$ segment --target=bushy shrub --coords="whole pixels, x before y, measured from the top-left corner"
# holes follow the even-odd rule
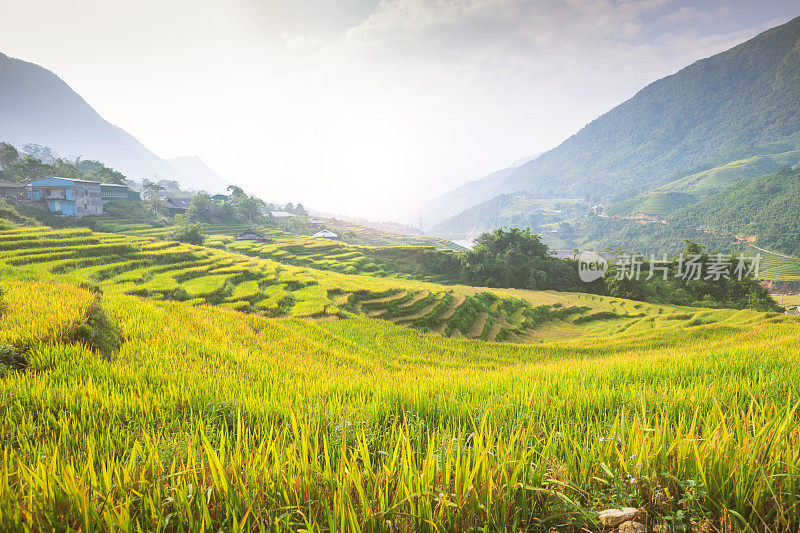
[[[176,224],[173,229],[168,235],[168,239],[190,244],[198,245],[202,245],[205,241],[206,236],[203,233],[203,223],[191,223],[184,217],[180,216],[176,216]]]

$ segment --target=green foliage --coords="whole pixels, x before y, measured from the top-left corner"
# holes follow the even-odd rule
[[[615,248],[623,244],[626,250],[647,255],[654,254],[660,259],[665,253],[669,256],[680,254],[687,239],[702,244],[706,249],[721,253],[728,253],[732,251],[741,250],[742,246],[733,242],[729,236],[717,235],[689,226],[656,222],[643,223],[638,221],[591,215],[582,219],[575,224],[575,233],[580,236],[572,240],[571,245],[575,248],[593,250],[606,250]]]
[[[763,176],[743,180],[732,186],[710,195],[705,199],[689,207],[674,213],[669,219],[670,224],[680,227],[697,227],[720,234],[743,236],[757,236],[756,244],[767,249],[795,255],[800,254],[800,171],[786,168],[781,171]]]
[[[4,199],[0,199],[0,227],[5,222],[17,225],[21,225],[34,226],[38,225],[38,222],[32,218],[19,213],[18,209],[14,206],[10,204]]]
[[[521,230],[516,228],[508,229],[500,228],[491,233],[485,233],[476,240],[474,248],[464,253],[461,277],[466,283],[479,286],[524,288],[536,290],[546,289],[577,290],[581,283],[578,279],[575,263],[550,257],[548,247],[542,243],[540,237],[531,233],[530,229]],[[584,285],[582,289],[587,290],[590,285]]]
[[[181,215],[176,215],[176,223],[172,228],[170,232],[167,236],[168,239],[189,244],[202,245],[206,238],[203,232],[203,223],[191,223],[188,218]]]
[[[241,188],[230,185],[231,193],[226,200],[218,201],[212,199],[209,195],[202,193],[193,196],[187,215],[190,221],[212,224],[230,224],[234,225],[245,223],[251,225],[264,222],[265,218],[263,214],[265,203],[254,196],[247,196]]]
[[[88,180],[111,184],[126,185],[126,177],[121,173],[94,160],[84,160],[78,159],[75,163],[75,167],[81,172],[83,177]]]
[[[5,168],[10,166],[19,160],[19,153],[16,148],[12,145],[6,142],[0,142],[0,168]]]
[[[77,325],[71,335],[67,338],[67,342],[79,342],[96,351],[107,358],[109,358],[118,352],[123,342],[122,334],[118,326],[111,321],[103,309],[98,303],[90,309],[88,313],[85,321]]]
[[[104,165],[98,161],[77,159],[73,161],[62,158],[53,158],[51,149],[35,145],[26,145],[25,149],[33,150],[34,154],[29,154],[19,159],[19,152],[11,145],[7,143],[0,143],[0,164],[7,179],[22,183],[53,176],[78,179],[83,179],[105,183],[124,184],[126,179],[124,175],[117,171]],[[52,158],[46,163],[36,155]]]
[[[116,200],[104,203],[103,208],[104,215],[120,219],[134,219],[141,222],[156,224],[165,222],[158,220],[157,214],[143,202],[124,199],[114,199]]]
[[[664,280],[663,273],[655,272],[653,278],[647,281],[649,262],[645,261],[639,278],[618,275],[618,267],[612,267],[607,275],[606,288],[609,296],[656,303],[713,308],[752,309],[762,311],[781,311],[780,307],[771,297],[768,290],[752,277],[745,276],[740,279],[733,275],[716,280],[703,278],[699,279],[687,279],[675,276],[673,271]],[[708,264],[711,258],[702,252],[702,248],[699,244],[689,241],[685,241],[684,257],[696,256],[699,263]]]

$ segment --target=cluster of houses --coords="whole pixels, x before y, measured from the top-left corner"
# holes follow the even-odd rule
[[[273,243],[272,239],[266,237],[252,228],[249,228],[245,231],[236,237],[236,240],[243,241],[255,241],[261,243]],[[340,237],[336,233],[323,228],[324,222],[313,217],[310,222],[314,228],[321,230],[311,235],[316,238],[337,239]]]
[[[74,216],[78,218],[85,216],[102,214],[104,203],[119,199],[140,200],[139,193],[131,190],[125,185],[110,184],[72,178],[53,177],[33,181],[26,185],[12,183],[0,182],[0,197],[16,201],[30,201],[43,207],[52,213],[67,216]]]
[[[25,185],[0,181],[0,198],[5,198],[13,201],[30,202],[55,214],[79,218],[103,214],[103,205],[110,201],[122,199],[140,201],[140,194],[124,185],[110,184],[72,178],[52,177],[33,181]],[[191,198],[166,197],[160,201],[160,211],[169,216],[187,213],[191,203]],[[318,231],[312,235],[317,238],[338,239],[339,235],[323,227],[323,221],[314,218],[309,221]],[[250,230],[239,236],[240,240],[260,240],[266,238]],[[282,218],[296,216],[284,211],[271,212],[272,218]],[[227,199],[226,195],[216,195],[211,198],[218,201]]]
[[[316,218],[311,218],[310,223],[315,229],[320,230],[315,233],[312,236],[316,238],[334,239],[338,239],[339,235],[336,233],[324,228],[324,222]]]

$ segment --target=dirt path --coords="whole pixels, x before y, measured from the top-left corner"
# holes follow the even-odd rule
[[[800,257],[797,257],[776,252],[765,249],[757,246],[753,244],[748,244],[748,246],[765,253],[793,260],[800,260]]]

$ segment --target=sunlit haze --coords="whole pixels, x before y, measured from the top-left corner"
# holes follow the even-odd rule
[[[686,2],[667,0],[618,1],[425,0],[265,1],[143,0],[124,4],[99,0],[2,2],[0,52],[42,65],[56,73],[109,121],[127,130],[159,156],[199,155],[221,176],[270,202],[297,202],[327,212],[416,222],[420,205],[449,189],[557,145],[591,120],[631,96],[643,86],[698,59],[726,49],[798,14],[795,0]]]

